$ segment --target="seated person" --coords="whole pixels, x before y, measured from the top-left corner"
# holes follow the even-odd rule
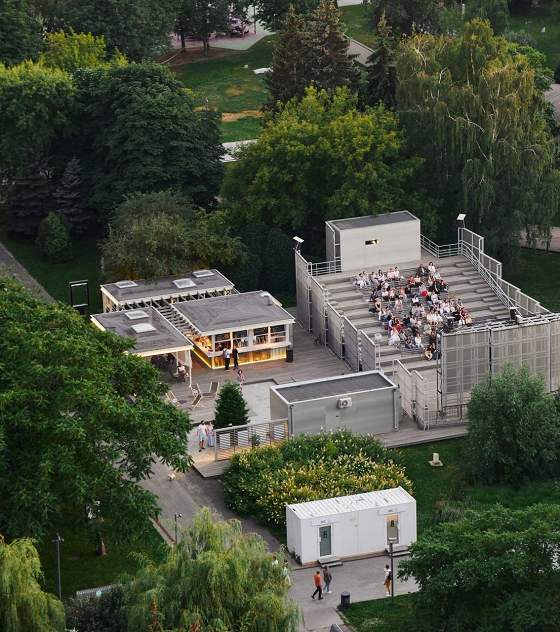
[[[392,346],[395,345],[399,344],[401,340],[399,335],[397,331],[393,329],[389,338],[388,344]]]
[[[412,316],[412,312],[409,313],[409,314],[405,316],[403,320],[405,327],[410,328],[411,324]]]
[[[401,298],[400,297],[396,297],[395,300],[394,305],[396,310],[401,310],[403,306],[403,302]]]
[[[395,266],[394,271],[394,279],[396,280],[400,280],[401,278],[400,270],[399,270],[398,266]]]
[[[425,297],[427,297],[428,293],[428,291],[425,285],[426,284],[421,283],[419,287],[419,292],[420,296]]]
[[[413,339],[414,343],[415,346],[419,348],[423,348],[423,346],[420,334],[421,333],[417,332]]]
[[[432,360],[433,358],[433,351],[434,351],[431,345],[428,345],[425,350],[424,353],[425,358],[428,360]]]
[[[432,275],[434,275],[436,272],[436,268],[432,261],[428,265],[428,272]]]
[[[419,264],[421,265],[417,268],[416,275],[419,276],[425,276],[427,275],[427,271],[426,267],[422,264]]]

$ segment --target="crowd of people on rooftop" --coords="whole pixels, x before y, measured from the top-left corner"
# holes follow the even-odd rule
[[[359,290],[370,290],[369,302],[370,306],[369,311],[382,322],[387,333],[389,345],[398,346],[401,350],[423,352],[427,359],[437,359],[438,337],[439,330],[448,331],[455,326],[471,326],[473,321],[471,315],[460,299],[454,299],[449,295],[447,284],[434,264],[432,261],[426,266],[422,264],[409,277],[404,277],[397,266],[390,268],[386,272],[380,269],[375,273],[360,272],[352,282]]]

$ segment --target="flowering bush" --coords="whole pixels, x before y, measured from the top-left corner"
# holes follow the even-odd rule
[[[227,504],[239,514],[252,515],[265,524],[277,527],[285,526],[285,504],[347,495],[401,486],[412,492],[412,484],[406,477],[404,469],[395,459],[396,455],[385,448],[374,437],[352,434],[346,430],[310,436],[304,435],[290,439],[277,446],[259,448],[234,455],[230,468],[224,477],[224,490]]]

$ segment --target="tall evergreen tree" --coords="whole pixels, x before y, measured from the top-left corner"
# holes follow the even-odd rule
[[[271,71],[266,77],[266,82],[270,91],[270,98],[267,108],[275,109],[278,103],[284,104],[292,98],[302,98],[308,85],[308,44],[304,17],[296,12],[294,8],[290,6],[281,30],[278,36],[274,49]]]
[[[341,23],[341,14],[333,0],[322,0],[310,17],[308,28],[309,36],[309,78],[318,88],[333,92],[337,87],[349,85],[356,80],[356,72],[348,52],[349,46],[349,41],[343,31]]]
[[[54,193],[56,210],[63,215],[74,234],[79,235],[85,233],[88,228],[91,224],[93,219],[93,215],[86,202],[86,198],[82,176],[82,170],[80,162],[78,158],[75,157],[70,160],[58,185]]]
[[[440,0],[364,0],[375,28],[384,13],[386,19],[396,33],[408,35],[414,32],[435,33],[439,32],[440,26],[441,4]]]
[[[392,29],[383,13],[377,26],[377,38],[373,52],[368,60],[367,73],[367,83],[365,93],[365,100],[368,105],[375,105],[381,102],[388,108],[394,108],[396,95],[396,68],[395,53],[396,43],[392,33]]]
[[[41,43],[41,23],[32,13],[28,4],[27,0],[0,0],[0,63],[7,65],[13,65],[28,59],[36,59]]]
[[[63,605],[56,597],[42,590],[41,585],[42,574],[39,556],[33,542],[28,539],[15,540],[9,544],[0,535],[0,629],[5,632],[65,632],[65,619]]]
[[[51,185],[50,175],[45,165],[36,163],[31,165],[20,175],[13,180],[8,190],[7,203],[7,227],[10,234],[22,237],[35,237],[40,223],[52,208]]]
[[[239,385],[233,382],[226,382],[220,391],[216,403],[214,424],[216,428],[223,428],[229,426],[234,426],[243,425],[248,423],[248,409]]]

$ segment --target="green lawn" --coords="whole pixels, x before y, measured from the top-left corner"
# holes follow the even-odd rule
[[[175,70],[178,77],[186,86],[194,90],[202,103],[206,102],[221,113],[225,115],[226,121],[222,122],[222,130],[224,141],[241,140],[253,138],[258,134],[260,110],[268,97],[268,92],[263,75],[255,75],[253,69],[267,67],[271,65],[274,36],[269,36],[259,41],[247,51],[239,52],[232,52],[226,56],[205,60],[200,60],[185,64]],[[227,123],[227,114],[238,114],[245,113],[245,117]]]
[[[74,245],[75,258],[70,262],[54,264],[44,259],[33,241],[25,241],[15,240],[2,235],[2,241],[15,257],[42,286],[56,299],[65,302],[69,303],[69,295],[68,282],[87,279],[89,283],[90,297],[90,313],[97,313],[101,311],[101,297],[99,289],[100,271],[100,255],[96,239],[81,240]]]
[[[343,612],[343,616],[354,628],[358,632],[409,632],[415,629],[412,607],[413,595],[408,594],[397,596],[393,599],[379,599],[352,604],[348,609]]]
[[[560,13],[556,16],[549,11],[545,6],[540,10],[533,10],[530,16],[518,16],[510,17],[509,28],[514,31],[526,31],[531,35],[535,42],[536,48],[543,52],[547,57],[549,66],[554,70],[560,63]],[[544,26],[545,32],[541,32]]]
[[[138,562],[134,557],[134,553],[142,553],[154,559],[162,559],[166,545],[149,522],[145,532],[128,545],[112,545],[110,541],[106,541],[108,553],[106,556],[100,557],[95,554],[95,546],[85,530],[75,530],[70,519],[66,525],[60,528],[59,532],[64,541],[61,545],[61,573],[63,597],[72,596],[78,590],[97,587],[114,583],[124,572],[134,572],[138,566]],[[46,590],[57,593],[57,571],[56,548],[52,541],[56,535],[55,530],[38,545],[43,570]]]
[[[518,269],[512,271],[504,270],[503,275],[505,279],[517,286],[530,296],[540,301],[542,305],[553,311],[560,311],[560,253],[549,253],[527,249],[521,249]]]
[[[373,30],[369,22],[366,9],[363,5],[354,5],[340,8],[346,26],[345,30],[348,36],[368,46],[372,47],[375,42],[375,38]]]

